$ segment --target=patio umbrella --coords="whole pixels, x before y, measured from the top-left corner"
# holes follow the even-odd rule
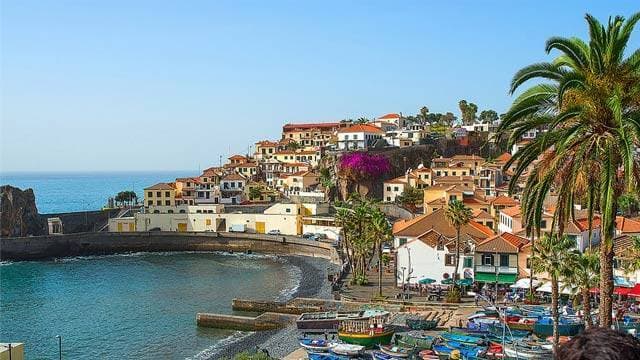
[[[510,288],[519,289],[529,289],[529,285],[530,279],[528,278],[524,278],[517,280],[515,284],[510,285]],[[538,287],[541,283],[541,281],[535,279],[534,278],[532,282],[533,286],[531,287],[535,288]]]
[[[441,284],[447,285],[452,284],[453,284],[453,281],[450,277],[449,279],[445,279],[441,280]]]
[[[420,284],[431,284],[436,282],[436,280],[435,279],[427,278],[422,278],[417,282]]]
[[[464,279],[459,280],[456,282],[458,285],[465,286],[469,286],[473,284],[473,279],[466,278]]]
[[[640,297],[640,284],[636,284],[627,294],[628,296],[639,297]]]
[[[570,287],[564,285],[564,283],[560,282],[558,284],[559,293],[562,294],[567,295],[571,295],[574,293],[570,288]],[[546,282],[535,291],[539,291],[537,292],[551,293],[552,291],[552,287],[551,282]]]

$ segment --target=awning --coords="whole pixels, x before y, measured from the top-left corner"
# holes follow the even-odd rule
[[[627,294],[629,296],[636,297],[640,297],[640,284],[636,284]]]
[[[476,272],[475,275],[475,282],[496,283],[496,273],[486,273]],[[517,274],[498,274],[497,279],[498,284],[511,284],[515,283],[517,278]]]
[[[436,280],[435,279],[427,278],[422,278],[417,282],[420,284],[431,284],[436,282]]]
[[[630,295],[631,290],[632,291],[633,291],[634,287],[625,287],[615,286],[613,292],[614,295],[622,295],[620,296]],[[599,293],[599,288],[592,288],[591,290],[590,288],[590,293],[595,294]],[[636,296],[640,296],[640,295],[635,295]],[[631,295],[631,296],[635,296],[633,295]]]
[[[559,293],[561,294],[570,295],[574,294],[574,292],[569,286],[565,286],[565,284],[559,281],[558,285]],[[550,293],[552,292],[552,286],[551,282],[546,282],[535,291],[539,292]]]
[[[511,285],[510,288],[521,289],[529,289],[530,285],[529,287],[530,279],[528,278],[523,278],[518,280],[515,284]],[[541,283],[541,281],[535,279],[534,278],[532,282],[533,288],[534,288],[538,287]]]

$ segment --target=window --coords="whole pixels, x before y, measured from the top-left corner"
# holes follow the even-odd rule
[[[157,191],[156,194],[157,197],[161,197],[161,191]]]
[[[396,192],[400,190],[399,189],[396,185],[394,188],[394,192],[395,190]]]
[[[546,229],[547,225],[547,224],[546,220],[541,220],[541,221],[540,225],[541,229]]]
[[[531,268],[531,258],[529,257],[527,257],[526,262],[526,268],[529,269]]]
[[[211,225],[211,219],[206,219],[205,222],[206,225],[209,226]]]
[[[491,254],[483,254],[482,257],[482,264],[485,265],[493,265],[493,255]]]
[[[503,267],[508,267],[509,265],[509,255],[507,254],[500,254],[500,266]]]
[[[407,238],[399,238],[399,245],[403,245],[407,243]]]
[[[147,195],[149,197],[153,197],[153,192],[149,191]]]
[[[291,209],[290,208],[286,208],[286,210],[285,210],[287,213],[291,213]]]
[[[156,205],[161,206],[162,202],[159,200],[157,200]]]
[[[170,206],[170,200],[165,200],[165,204],[166,206]]]
[[[148,201],[148,206],[149,206],[153,205],[153,201],[151,200]]]
[[[187,212],[183,209],[179,210],[179,213],[185,213]]]
[[[349,135],[345,135],[344,138],[344,140],[349,140]]]
[[[391,191],[391,186],[387,186],[387,191]]]
[[[390,202],[391,201],[391,197],[388,196],[386,199],[387,202]]]
[[[357,140],[358,139],[358,135],[356,134],[354,134],[353,137],[354,140]]]
[[[473,266],[473,258],[471,257],[466,257],[464,258],[463,267],[468,268],[474,267]]]
[[[457,196],[455,195],[450,195],[449,198],[450,203],[452,201],[453,201],[457,200]]]
[[[168,210],[169,215],[170,214],[174,213],[174,211],[172,210]]]
[[[451,254],[445,254],[445,266],[455,266],[455,255]]]
[[[442,237],[438,238],[437,249],[439,251],[443,251],[444,249],[444,244],[442,238],[440,238]]]
[[[452,176],[456,176],[457,174],[456,170],[455,172],[454,170],[452,173]]]
[[[491,221],[487,221],[486,224],[487,227],[492,228],[493,228],[493,222]]]

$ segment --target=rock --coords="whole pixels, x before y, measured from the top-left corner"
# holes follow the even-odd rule
[[[21,236],[34,236],[46,234],[46,221],[39,214],[35,202],[35,196],[32,189],[23,190],[9,185],[0,186],[0,236],[4,237]]]

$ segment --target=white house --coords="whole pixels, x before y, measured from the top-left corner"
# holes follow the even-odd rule
[[[220,203],[227,204],[238,204],[242,202],[242,197],[246,183],[246,179],[242,176],[235,173],[233,173],[222,178],[220,184],[220,191],[221,195],[220,199]]]
[[[456,229],[447,222],[444,210],[440,209],[429,214],[420,216],[410,220],[404,220],[396,222],[393,227],[394,239],[394,248],[396,249],[397,267],[399,274],[398,286],[402,283],[402,269],[404,268],[405,282],[414,283],[425,277],[440,281],[452,277],[454,269],[456,248],[455,249]],[[492,229],[472,221],[461,228],[461,233],[459,269],[460,278],[474,278],[473,251],[475,244],[494,235]]]
[[[405,119],[400,115],[402,114],[394,113],[390,113],[382,116],[376,119],[376,121],[380,121],[387,122],[395,124],[398,128],[404,128],[406,124],[405,123]]]
[[[384,134],[384,131],[377,127],[367,124],[357,124],[338,130],[338,150],[366,150],[374,144],[376,140],[381,139]]]

